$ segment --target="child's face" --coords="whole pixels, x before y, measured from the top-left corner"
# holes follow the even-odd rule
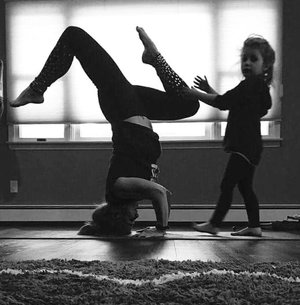
[[[263,58],[259,50],[254,48],[245,48],[242,53],[241,58],[241,70],[244,77],[247,78],[251,76],[256,76],[261,75],[263,74],[264,66]]]

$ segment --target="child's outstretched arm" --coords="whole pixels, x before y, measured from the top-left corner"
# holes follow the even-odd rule
[[[213,93],[208,93],[199,91],[196,89],[192,87],[193,88],[183,88],[182,90],[185,96],[191,98],[196,98],[204,103],[213,107],[217,107],[217,102],[216,104],[215,100],[218,95],[219,94]]]
[[[196,76],[194,80],[194,83],[195,87],[189,88],[184,88],[183,91],[186,97],[191,98],[196,98],[204,103],[213,107],[218,107],[216,102],[215,101],[215,100],[218,95],[218,94],[210,85],[206,77],[202,78],[200,76]],[[196,88],[200,90],[198,90],[194,89]]]

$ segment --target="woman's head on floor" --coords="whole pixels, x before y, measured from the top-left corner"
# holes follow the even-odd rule
[[[126,235],[130,234],[136,218],[138,217],[137,208],[137,202],[129,202],[123,203],[103,203],[98,206],[94,211],[92,215],[92,221],[83,226],[80,230],[78,234],[83,235]]]

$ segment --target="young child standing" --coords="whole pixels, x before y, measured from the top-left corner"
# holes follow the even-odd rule
[[[266,115],[272,104],[269,89],[273,75],[273,67],[275,60],[275,53],[268,41],[260,36],[252,36],[247,39],[244,42],[241,54],[241,71],[245,79],[240,82],[239,85],[222,95],[219,95],[209,84],[206,78],[196,77],[194,81],[195,87],[190,89],[185,89],[186,95],[196,97],[203,102],[213,107],[223,110],[229,110],[225,135],[223,143],[225,151],[231,154],[230,155],[221,185],[221,193],[215,210],[209,222],[201,224],[194,224],[194,229],[201,232],[205,232],[213,234],[217,234],[220,226],[232,203],[233,191],[236,184],[244,200],[249,222],[247,227],[239,231],[230,234],[234,236],[261,236],[262,232],[260,227],[259,212],[259,204],[256,196],[253,190],[253,180],[256,167],[259,163],[263,149],[262,140],[260,129],[260,118]]]

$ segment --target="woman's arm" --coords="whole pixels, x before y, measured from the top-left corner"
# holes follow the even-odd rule
[[[155,211],[157,222],[157,231],[161,231],[163,234],[164,228],[168,228],[168,222],[170,210],[169,199],[168,197],[170,193],[166,188],[161,185],[157,183],[140,178],[134,177],[119,177],[114,186],[114,193],[117,197],[126,199],[139,200],[147,199],[152,201],[153,207]]]

